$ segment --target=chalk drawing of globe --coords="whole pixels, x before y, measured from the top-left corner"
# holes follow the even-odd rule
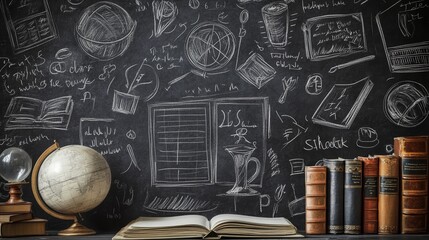
[[[105,198],[109,191],[111,183],[111,172],[108,164],[102,155],[89,147],[77,145],[69,145],[60,148],[51,153],[44,161],[40,168],[38,176],[38,185],[39,193],[45,204],[55,211],[64,214],[75,214],[89,211],[99,205]]]

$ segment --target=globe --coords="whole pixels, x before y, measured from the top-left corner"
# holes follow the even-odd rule
[[[62,147],[52,145],[50,149],[45,151],[36,163],[33,171],[32,180],[32,186],[35,197],[40,206],[47,212],[55,217],[77,221],[75,216],[76,214],[86,212],[98,206],[105,198],[109,192],[111,181],[111,172],[108,163],[100,153],[88,147],[79,145],[70,145]],[[77,230],[73,230],[71,234],[68,232],[62,235],[86,235],[85,233],[79,234],[75,234]]]
[[[204,22],[193,28],[188,37],[185,45],[186,55],[192,65],[201,70],[206,71],[212,71],[217,70],[225,66],[233,57],[235,49],[235,38],[231,31],[226,27],[220,24],[212,22]]]
[[[131,17],[127,11],[118,5],[110,2],[101,1],[92,5],[85,9],[80,18],[76,27],[76,34],[78,43],[82,50],[90,56],[103,61],[110,60],[123,54],[127,49],[133,39],[134,32],[137,24]]]

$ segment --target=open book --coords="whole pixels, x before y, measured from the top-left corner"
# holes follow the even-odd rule
[[[64,96],[44,101],[35,98],[18,96],[13,98],[12,99],[4,117],[9,118],[5,125],[5,130],[22,129],[52,129],[67,130],[73,107],[73,101],[71,96]]]
[[[243,237],[247,238],[278,237],[303,237],[297,233],[296,227],[286,219],[281,217],[273,218],[258,217],[232,214],[222,214],[214,217],[209,221],[206,217],[199,215],[188,215],[169,217],[142,217],[138,218],[120,230],[113,238],[113,240],[122,239],[157,239],[180,238],[213,238],[217,239],[223,237]]]

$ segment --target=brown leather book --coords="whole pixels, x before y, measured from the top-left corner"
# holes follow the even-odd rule
[[[306,166],[305,169],[305,177],[306,199],[306,234],[326,234],[326,183],[327,171],[325,166]]]
[[[393,234],[398,233],[399,229],[399,175],[400,159],[398,156],[390,155],[376,155],[379,159],[379,173],[378,196],[378,234]]]
[[[0,203],[0,213],[5,214],[24,213],[30,213],[31,211],[32,203],[30,202],[21,202],[19,203],[10,204],[4,203]]]
[[[411,137],[398,137],[394,138],[394,149],[395,155],[401,157],[401,185],[402,189],[401,200],[401,233],[423,233],[427,232],[428,204],[428,148],[429,136],[413,136]]]
[[[379,157],[359,157],[357,158],[363,162],[363,234],[373,234],[378,233],[378,186],[379,164]]]
[[[27,236],[46,235],[46,224],[47,220],[43,219],[35,218],[33,219],[16,222],[0,223],[0,237],[10,237]]]

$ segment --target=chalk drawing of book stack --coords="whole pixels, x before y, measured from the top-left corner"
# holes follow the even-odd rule
[[[64,96],[45,101],[34,98],[26,97],[16,97],[12,98],[5,115],[5,118],[8,118],[5,125],[5,130],[22,129],[50,129],[67,130],[73,108],[73,101],[71,96]]]
[[[405,1],[400,0],[388,8],[376,15],[376,20],[387,59],[390,71],[394,73],[421,72],[429,71],[429,36],[427,32],[429,24],[429,0]]]
[[[1,1],[0,5],[7,27],[8,33],[12,46],[16,54],[38,46],[58,37],[58,35],[53,21],[47,0],[42,0],[36,1]]]
[[[335,84],[331,89],[317,109],[312,117],[313,122],[316,124],[324,125],[329,127],[341,129],[349,129],[367,97],[373,86],[374,85],[370,79],[366,77],[354,83],[348,84]]]

